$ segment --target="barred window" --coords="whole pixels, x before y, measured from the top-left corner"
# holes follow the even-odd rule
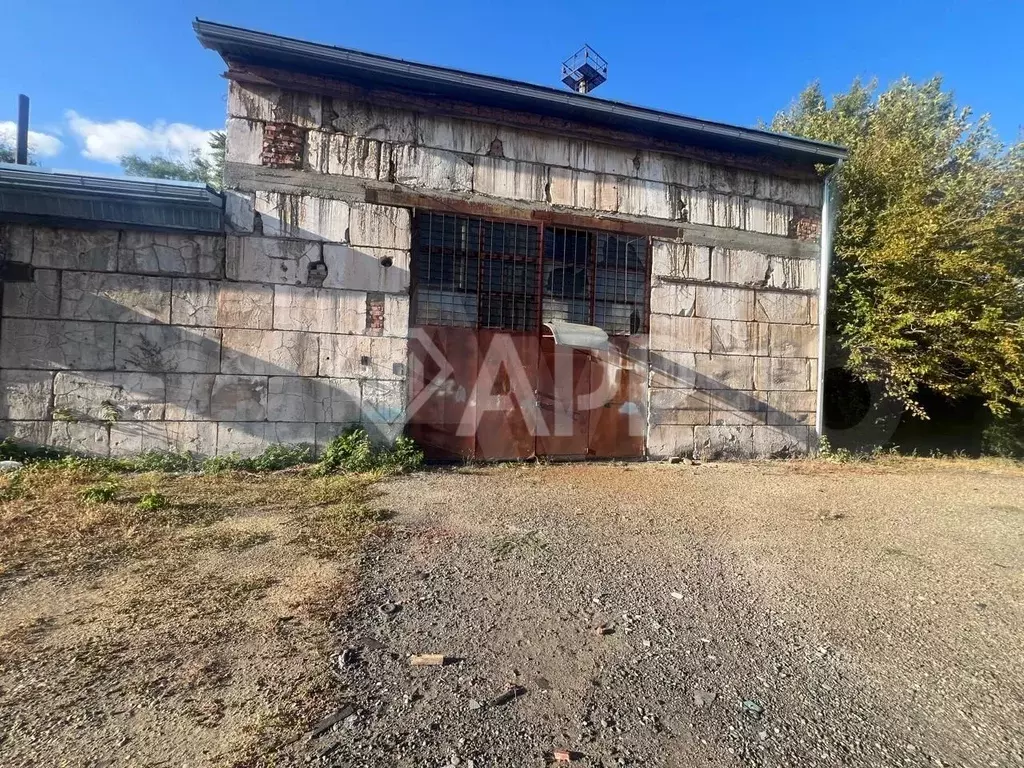
[[[544,293],[542,320],[559,320],[594,325],[614,336],[645,332],[647,328],[646,296],[647,292],[647,238],[559,227],[551,227],[544,231],[543,289]]]
[[[561,320],[598,326],[613,336],[647,332],[647,292],[648,240],[643,237],[562,227],[545,227],[541,259],[541,228],[527,223],[490,221],[466,216],[420,211],[415,220],[416,241],[414,263],[416,324],[521,331],[536,331],[540,320]]]
[[[418,212],[416,219],[416,323],[423,325],[442,325],[525,331],[535,330],[538,326],[537,283],[539,240],[539,227],[523,223],[488,221],[474,218],[430,212]]]

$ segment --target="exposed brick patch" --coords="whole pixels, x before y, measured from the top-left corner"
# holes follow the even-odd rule
[[[297,126],[285,123],[267,123],[265,127],[261,159],[262,165],[277,168],[301,168],[302,164],[305,130]]]
[[[384,294],[377,292],[371,292],[367,294],[366,307],[366,330],[368,335],[379,336],[383,334],[384,326]]]
[[[802,241],[819,242],[821,234],[821,225],[820,212],[812,208],[798,208],[790,224],[789,236]]]

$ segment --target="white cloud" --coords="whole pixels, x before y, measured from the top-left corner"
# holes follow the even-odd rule
[[[28,136],[29,150],[31,155],[38,157],[51,157],[60,153],[63,148],[61,140],[54,135],[30,130]],[[16,143],[17,131],[17,124],[12,121],[2,121],[0,125],[0,142],[9,145],[13,148]]]
[[[82,154],[86,158],[103,162],[118,163],[121,156],[133,154],[148,157],[158,155],[174,160],[186,160],[193,149],[198,149],[205,155],[209,152],[208,144],[212,131],[181,123],[166,123],[160,120],[147,127],[134,121],[120,120],[105,122],[95,122],[70,109],[66,115],[71,132],[80,138],[83,144]]]

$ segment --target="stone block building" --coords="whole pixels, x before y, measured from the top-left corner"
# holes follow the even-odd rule
[[[224,197],[182,202],[176,184],[150,195],[166,220],[94,203],[77,217],[20,202],[12,170],[0,170],[0,247],[5,264],[0,353],[0,430],[19,439],[105,455],[178,448],[205,454],[258,451],[275,442],[320,446],[351,424],[362,424],[384,440],[407,431],[435,458],[777,456],[812,449],[820,419],[821,335],[830,241],[830,188],[822,170],[846,156],[839,147],[639,108],[590,96],[417,64],[197,20],[198,40],[223,58],[229,83]],[[222,218],[211,224],[192,214],[204,207]]]

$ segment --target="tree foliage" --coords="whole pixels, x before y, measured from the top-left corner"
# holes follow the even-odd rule
[[[149,158],[144,158],[138,155],[125,155],[120,158],[120,163],[126,175],[158,179],[170,179],[206,183],[217,189],[222,188],[226,139],[225,132],[217,131],[210,137],[208,158],[198,149],[192,149],[187,160],[179,161],[157,155]]]
[[[0,140],[0,163],[8,163],[13,164],[17,162],[16,148],[9,143],[8,141]],[[29,154],[29,165],[37,165],[36,160]]]
[[[849,92],[835,96],[830,106],[817,83],[806,89],[789,109],[775,116],[771,129],[848,146],[851,154],[837,175],[841,201],[834,244],[834,268],[830,296],[829,329],[841,342],[847,354],[847,368],[864,381],[883,381],[887,392],[924,416],[917,397],[924,386],[951,398],[980,396],[997,416],[1024,402],[1024,144],[1007,147],[999,142],[985,117],[972,121],[970,109],[959,109],[939,78],[918,85],[904,78],[879,94],[875,83],[854,82]]]

